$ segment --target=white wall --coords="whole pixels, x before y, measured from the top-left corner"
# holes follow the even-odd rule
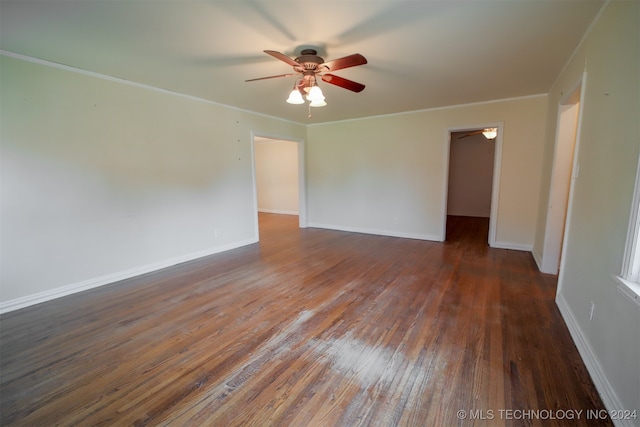
[[[256,241],[254,188],[251,131],[303,140],[306,132],[304,126],[246,112],[191,98],[2,55],[1,66],[1,192],[1,255],[0,308],[5,309],[35,302]]]
[[[632,1],[612,1],[608,6],[558,80],[549,95],[549,126],[546,136],[544,169],[545,176],[540,209],[541,216],[535,250],[541,252],[543,243],[558,105],[563,97],[571,92],[586,69],[579,140],[576,154],[580,174],[574,181],[573,199],[570,205],[564,256],[560,271],[557,301],[573,337],[606,405],[611,409],[640,410],[640,310],[618,292],[612,276],[621,272],[625,243],[640,147],[640,3]],[[640,419],[623,424],[640,426]],[[595,307],[591,321],[589,316],[592,302]]]
[[[277,140],[262,138],[257,138],[255,144],[256,180],[258,211],[265,212],[297,215],[299,211],[298,166],[298,142]]]
[[[482,134],[466,136],[466,132],[456,132],[451,135],[449,167],[447,210],[448,215],[479,217],[490,217],[493,176],[493,170],[495,141],[486,139]]]
[[[314,226],[418,238],[439,241],[444,235],[444,221],[446,198],[446,159],[448,152],[449,129],[468,127],[480,123],[504,122],[500,195],[497,211],[496,242],[498,246],[530,250],[533,244],[537,219],[546,111],[546,96],[532,97],[414,112],[403,114],[309,126],[307,141],[307,161],[309,225]]]

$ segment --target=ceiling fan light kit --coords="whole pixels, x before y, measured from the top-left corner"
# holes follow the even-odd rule
[[[309,105],[311,107],[320,107],[325,106],[328,104],[323,100],[313,100],[315,101],[311,101]]]
[[[307,96],[307,99],[312,102],[317,101],[322,101],[326,100],[319,86],[315,85],[311,87]]]
[[[286,101],[287,103],[292,104],[304,104],[304,100],[300,91],[296,88],[294,88],[289,95],[289,96]]]
[[[326,62],[318,55],[316,49],[303,49],[300,56],[293,59],[277,51],[265,50],[264,52],[292,66],[295,74],[284,74],[247,80],[245,82],[298,75],[303,75],[298,78],[286,102],[290,104],[304,104],[303,94],[305,93],[310,107],[321,107],[327,105],[325,97],[317,83],[316,76],[320,76],[323,81],[349,90],[358,93],[365,89],[365,85],[329,73],[327,72],[367,64],[366,58],[358,53]]]
[[[497,128],[487,128],[483,130],[482,133],[485,138],[489,140],[495,139],[497,136]]]

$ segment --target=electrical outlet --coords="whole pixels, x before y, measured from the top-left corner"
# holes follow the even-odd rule
[[[215,229],[214,232],[214,237],[216,237],[216,238],[220,237],[221,233],[220,229]]]
[[[591,302],[589,318],[589,321],[592,321],[594,313],[595,305],[593,302]]]
[[[399,220],[398,221],[398,217],[393,217],[393,222],[394,224],[398,224]]]

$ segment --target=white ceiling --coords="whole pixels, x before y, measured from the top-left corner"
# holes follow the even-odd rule
[[[315,123],[546,93],[553,83],[603,4],[604,0],[490,0],[460,1],[352,0],[311,2],[302,0],[254,1],[182,0],[0,0],[0,41],[2,50],[177,92],[301,123]],[[295,58],[301,46],[317,46],[326,61],[359,52],[368,59],[368,64],[338,71],[334,74],[365,84],[367,89],[358,94],[321,82],[328,103],[326,107],[312,109],[313,116],[309,119],[307,106],[286,104],[285,100],[295,81],[294,76],[246,83],[246,79],[289,73],[290,66],[263,53],[264,49],[277,50]]]

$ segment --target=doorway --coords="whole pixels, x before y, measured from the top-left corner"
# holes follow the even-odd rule
[[[540,269],[543,273],[558,274],[561,263],[561,257],[567,220],[567,215],[573,172],[581,104],[582,82],[559,103],[558,110],[554,154],[549,195],[549,199],[545,229],[542,259]]]
[[[253,165],[254,187],[254,201],[256,230],[259,230],[258,212],[286,215],[298,215],[298,223],[301,228],[306,227],[306,202],[304,160],[304,142],[272,136],[253,135]]]
[[[502,124],[493,123],[484,125],[454,129],[449,129],[445,163],[447,167],[446,173],[445,210],[443,214],[443,234],[442,241],[447,240],[447,218],[452,217],[486,218],[488,223],[486,240],[491,247],[495,244],[496,217],[500,168],[502,131]],[[497,135],[483,135],[482,131],[489,128],[497,129]]]

